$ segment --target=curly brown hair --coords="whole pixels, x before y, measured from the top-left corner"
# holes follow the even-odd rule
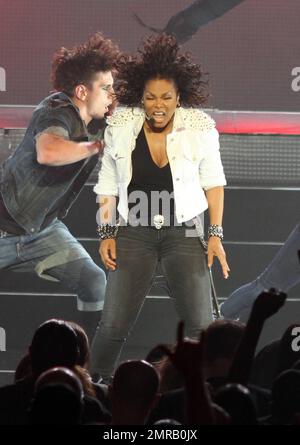
[[[124,55],[120,57],[118,65],[118,78],[115,87],[116,96],[120,104],[131,106],[139,106],[140,104],[146,82],[151,79],[159,78],[171,80],[176,84],[180,97],[180,101],[183,106],[196,107],[206,102],[208,95],[206,92],[207,85],[207,81],[203,80],[204,74],[199,64],[193,63],[191,53],[180,53],[180,47],[174,36],[164,34],[153,35],[145,39],[142,46],[138,49],[138,53],[134,56]]]
[[[116,64],[120,54],[118,47],[113,41],[104,37],[101,32],[96,32],[84,43],[69,49],[62,47],[53,55],[52,65],[51,80],[54,88],[58,91],[62,91],[72,97],[76,86],[82,84],[90,87],[95,74],[94,73],[112,71],[116,68]]]

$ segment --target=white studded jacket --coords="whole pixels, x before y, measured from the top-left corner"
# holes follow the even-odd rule
[[[167,135],[167,152],[173,181],[176,218],[179,223],[188,221],[204,212],[209,207],[204,191],[214,187],[227,185],[220,156],[219,145],[219,135],[216,129],[214,120],[207,114],[197,109],[180,107],[176,109],[174,119],[172,132]],[[119,107],[108,120],[108,126],[105,131],[105,147],[98,179],[98,183],[94,186],[94,192],[99,195],[114,196],[119,196],[118,210],[123,219],[128,221],[128,194],[127,189],[132,177],[131,153],[135,149],[136,139],[145,121],[145,111],[140,108]]]

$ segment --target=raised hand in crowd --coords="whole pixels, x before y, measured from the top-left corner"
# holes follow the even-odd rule
[[[287,297],[287,294],[272,288],[270,290],[266,290],[261,293],[254,302],[248,322],[245,329],[244,334],[238,348],[228,375],[229,381],[238,383],[247,384],[249,379],[252,365],[258,340],[264,325],[264,322],[270,317],[277,313],[284,304]]]

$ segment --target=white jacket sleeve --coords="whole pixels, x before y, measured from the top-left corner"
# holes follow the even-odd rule
[[[200,164],[199,170],[200,180],[201,185],[204,190],[207,190],[214,187],[226,185],[226,181],[220,155],[219,134],[217,130],[214,128],[207,131],[201,132],[201,143],[204,148],[204,156]]]
[[[116,166],[116,162],[111,155],[112,145],[112,127],[108,126],[105,131],[104,139],[105,143],[104,154],[103,154],[101,167],[98,176],[98,181],[93,190],[97,195],[118,196],[118,187]]]

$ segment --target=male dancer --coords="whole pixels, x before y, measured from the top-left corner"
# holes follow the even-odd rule
[[[103,37],[101,33],[96,33],[85,43],[71,49],[61,48],[54,56],[52,66],[52,81],[56,92],[43,100],[34,112],[23,140],[12,155],[0,167],[0,268],[34,270],[40,277],[60,281],[78,296],[78,310],[92,312],[102,311],[106,282],[105,272],[96,265],[83,247],[70,233],[60,219],[65,216],[78,195],[96,164],[103,148],[102,141],[90,141],[86,126],[94,119],[103,119],[113,101],[113,72],[119,53],[117,46],[110,40]]]

